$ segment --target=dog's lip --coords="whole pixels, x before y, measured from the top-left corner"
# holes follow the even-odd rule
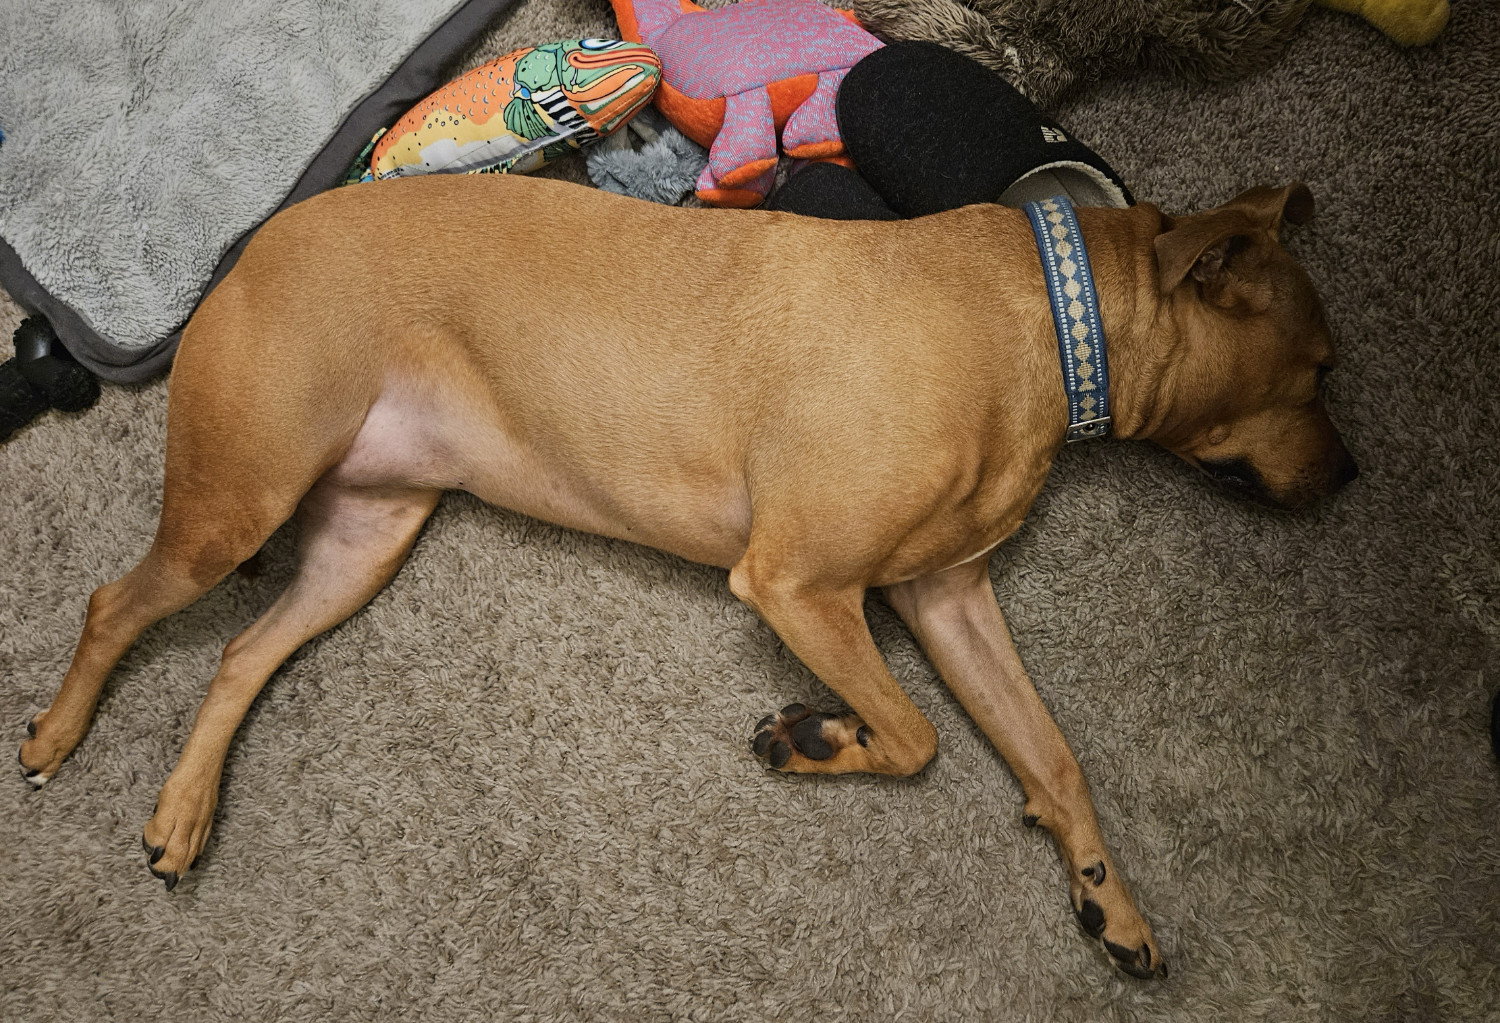
[[[1296,494],[1289,498],[1280,497],[1261,487],[1256,486],[1241,479],[1230,479],[1218,476],[1205,470],[1205,474],[1234,496],[1273,511],[1287,513],[1303,511],[1315,505],[1327,495],[1318,494],[1304,495]]]
[[[1247,499],[1261,506],[1282,511],[1291,510],[1300,506],[1282,501],[1274,495],[1250,464],[1241,460],[1227,461],[1219,464],[1194,457],[1189,462],[1202,473],[1236,495]],[[1227,467],[1232,465],[1238,468],[1242,463],[1249,473],[1236,471]]]

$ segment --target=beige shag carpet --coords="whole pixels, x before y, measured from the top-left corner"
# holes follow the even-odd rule
[[[138,840],[224,643],[270,602],[290,573],[290,538],[273,539],[259,580],[235,576],[194,607],[152,629],[116,671],[91,734],[46,789],[33,793],[17,774],[0,795],[0,1020],[19,1020],[953,1021],[1500,1020],[1500,774],[1486,744],[1487,701],[1500,682],[1500,458],[1496,458],[1500,236],[1500,20],[1493,5],[1457,0],[1448,34],[1430,49],[1398,51],[1361,21],[1314,10],[1282,62],[1248,81],[1206,89],[1144,75],[1077,96],[1062,119],[1115,163],[1140,197],[1179,211],[1217,204],[1248,184],[1308,180],[1322,213],[1289,241],[1322,289],[1342,351],[1331,403],[1365,475],[1312,514],[1283,515],[1238,503],[1157,450],[1117,442],[1067,450],[1025,528],[993,559],[992,574],[1024,657],[1090,778],[1107,834],[1173,966],[1170,980],[1145,984],[1117,974],[1071,920],[1062,870],[1046,836],[1020,827],[1020,787],[928,668],[891,612],[871,601],[876,639],[942,737],[939,758],[915,780],[782,777],[759,768],[745,745],[757,717],[792,700],[833,707],[833,700],[711,570],[630,545],[559,530],[458,496],[445,500],[398,579],[363,612],[295,657],[263,692],[232,749],[214,836],[198,868],[170,895],[146,873]],[[0,448],[0,718],[13,742],[56,689],[93,587],[125,571],[147,548],[160,496],[165,384],[109,388],[97,409],[73,418],[50,414]],[[525,0],[473,56],[613,28],[602,0]]]

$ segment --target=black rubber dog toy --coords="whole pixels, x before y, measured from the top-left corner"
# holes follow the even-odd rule
[[[23,321],[13,334],[16,356],[0,365],[0,442],[51,407],[70,413],[81,411],[96,403],[100,393],[99,381],[88,370],[77,362],[61,343],[48,323],[40,317],[32,317]]]

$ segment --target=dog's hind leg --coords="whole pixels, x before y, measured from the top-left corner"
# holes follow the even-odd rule
[[[1024,822],[1029,826],[1040,824],[1050,830],[1063,856],[1070,880],[1072,905],[1087,934],[1100,940],[1122,970],[1140,978],[1167,971],[1151,932],[1108,853],[1083,774],[1069,746],[1033,686],[1015,650],[989,578],[987,557],[939,573],[886,588],[888,599],[912,631],[950,689],[1003,756],[1021,782],[1026,795]]]
[[[167,480],[157,534],[147,555],[128,574],[95,590],[89,602],[85,622],[71,664],[51,705],[27,724],[28,738],[21,747],[19,759],[24,776],[36,787],[46,783],[86,734],[106,680],[120,658],[148,626],[196,601],[243,561],[251,557],[288,516],[316,473],[314,468],[305,481],[284,473],[245,474],[255,479],[255,492],[240,492],[230,481],[207,486],[205,470],[233,459],[231,453],[221,450],[208,460],[186,452],[196,446],[186,438],[174,448],[169,440]]]
[[[98,588],[89,601],[86,620],[71,663],[51,705],[27,724],[28,737],[18,753],[23,774],[34,787],[45,784],[86,734],[105,683],[114,666],[147,627],[198,599],[235,565],[224,562],[222,569],[186,564],[176,553],[157,543],[139,564],[123,577]]]
[[[307,494],[299,511],[301,560],[291,584],[267,612],[228,645],[177,764],[162,789],[156,810],[142,834],[151,871],[172,888],[197,858],[207,840],[217,802],[222,765],[232,737],[262,686],[287,657],[310,639],[335,626],[364,605],[400,570],[420,529],[440,499],[440,490],[408,487],[352,487],[324,479]]]
[[[72,663],[51,706],[31,721],[19,757],[23,772],[35,786],[47,781],[87,732],[106,679],[118,660],[148,626],[195,601],[260,549],[329,466],[338,460],[357,434],[375,392],[374,370],[369,364],[319,369],[322,354],[246,311],[255,304],[232,276],[208,297],[187,328],[173,368],[168,403],[165,479],[158,527],[150,551],[132,571],[94,592]]]

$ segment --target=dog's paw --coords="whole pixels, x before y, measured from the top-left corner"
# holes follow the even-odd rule
[[[170,782],[163,789],[154,814],[143,830],[142,842],[150,872],[163,881],[168,891],[174,890],[181,877],[193,866],[207,841],[217,801],[217,785],[209,786],[207,792],[174,790]]]
[[[35,788],[40,788],[53,777],[74,744],[60,744],[47,734],[39,735],[39,728],[45,716],[44,712],[29,721],[26,727],[28,737],[20,747],[17,758],[23,778]]]
[[[790,771],[815,771],[835,759],[840,752],[856,744],[863,749],[869,742],[869,728],[855,715],[838,716],[810,710],[802,704],[794,703],[782,708],[778,713],[765,716],[757,724],[750,745],[753,753],[767,762],[774,769]]]
[[[1136,978],[1148,979],[1158,975],[1166,979],[1169,971],[1148,925],[1137,909],[1131,896],[1105,857],[1092,858],[1079,868],[1072,870],[1072,903],[1077,921],[1086,935],[1099,941],[1117,968]]]

